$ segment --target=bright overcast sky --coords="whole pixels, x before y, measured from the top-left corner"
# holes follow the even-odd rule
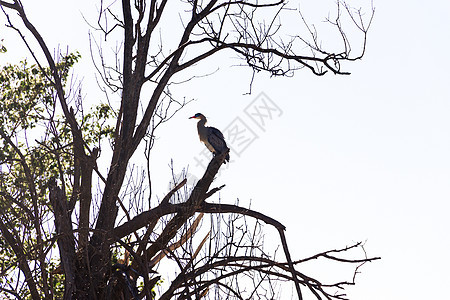
[[[383,260],[365,265],[357,278],[357,286],[349,289],[350,299],[385,300],[445,299],[450,281],[449,201],[450,197],[450,88],[448,72],[450,68],[450,1],[391,1],[375,0],[376,14],[369,36],[366,57],[346,67],[353,75],[343,77],[330,74],[319,78],[305,70],[297,73],[295,77],[271,79],[264,75],[255,78],[251,95],[246,95],[251,73],[241,68],[230,68],[229,62],[217,63],[219,71],[211,76],[195,80],[181,88],[177,96],[196,99],[161,129],[152,162],[159,175],[154,179],[156,192],[161,198],[167,189],[170,173],[168,166],[172,157],[177,172],[188,165],[193,178],[202,176],[202,168],[195,163],[204,147],[198,140],[195,122],[186,118],[200,111],[208,117],[209,124],[225,131],[238,124],[252,131],[254,140],[245,147],[235,141],[231,164],[223,169],[215,184],[227,184],[221,194],[221,202],[234,203],[238,197],[241,205],[249,206],[278,220],[287,227],[287,238],[292,247],[291,254],[295,260],[323,250],[343,247],[357,241],[366,241],[366,250],[369,256],[381,256]],[[81,17],[81,13],[91,17],[92,1],[23,1],[28,16],[37,26],[51,48],[62,47],[80,51],[83,57],[78,77],[85,77],[84,93],[88,99],[90,94],[98,94],[91,79],[94,73],[88,50],[88,29]],[[21,44],[2,28],[0,35],[9,52],[0,56],[0,65],[28,55]],[[260,126],[245,113],[261,101],[271,104],[273,116]]]

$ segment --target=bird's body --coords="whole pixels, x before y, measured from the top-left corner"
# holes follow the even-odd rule
[[[197,126],[198,134],[200,139],[213,154],[217,155],[229,150],[226,144],[223,134],[217,129],[213,127],[209,127],[205,125],[207,121],[205,115],[198,113],[191,118],[199,119]],[[230,158],[228,153],[224,162],[224,163],[228,162]]]

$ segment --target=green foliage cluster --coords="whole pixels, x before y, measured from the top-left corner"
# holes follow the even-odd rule
[[[27,207],[32,195],[33,189],[29,185],[34,184],[36,196],[41,204],[45,204],[46,186],[48,179],[59,175],[61,170],[68,170],[71,159],[69,146],[71,138],[67,124],[60,118],[56,117],[56,99],[52,81],[49,75],[49,70],[40,68],[36,65],[29,66],[25,60],[18,65],[8,65],[3,67],[0,72],[0,129],[3,134],[0,144],[0,162],[2,169],[0,173],[2,184],[2,192],[7,194]],[[62,77],[66,80],[70,69],[80,56],[72,54],[63,58],[58,65],[58,70]],[[13,207],[10,201],[6,201],[7,205]],[[6,205],[3,200],[1,206]],[[65,151],[57,151],[66,148]]]
[[[74,168],[73,145],[71,130],[61,111],[49,69],[23,61],[17,65],[5,65],[0,70],[0,222],[7,225],[9,231],[15,238],[18,245],[23,248],[27,260],[35,269],[36,282],[43,282],[42,268],[46,269],[48,275],[57,265],[59,260],[49,259],[55,246],[53,218],[48,197],[48,185],[51,180],[57,180],[64,188],[69,202],[72,193]],[[109,105],[101,104],[86,113],[79,109],[76,118],[81,128],[87,147],[99,146],[104,138],[112,136],[113,130],[111,123],[113,112]],[[17,272],[18,258],[4,236],[0,236],[0,286],[13,286],[20,279]],[[71,69],[80,58],[80,54],[70,54],[61,58],[57,68],[65,86]],[[61,275],[53,274],[51,279],[54,296],[63,291]],[[43,254],[45,258],[45,266],[41,266]],[[23,288],[23,296],[27,296],[28,290]]]
[[[114,126],[110,123],[114,116],[114,112],[108,104],[101,103],[93,108],[91,112],[88,113],[82,117],[81,126],[85,143],[90,146],[95,146],[99,147],[105,137],[111,141],[113,137],[114,133]]]
[[[42,249],[46,252],[54,245],[50,242],[45,242],[51,239],[52,232],[42,223],[50,221],[47,186],[49,178],[57,177],[61,170],[69,171],[71,158],[69,146],[65,151],[55,151],[58,147],[63,148],[70,143],[70,134],[65,123],[56,118],[56,99],[49,71],[36,65],[29,65],[25,60],[16,65],[5,65],[0,71],[0,208],[1,221],[7,226],[9,231],[15,239],[15,245],[21,248],[30,264],[42,262]],[[11,240],[6,241],[3,235],[0,239],[0,258],[3,263],[0,267],[0,276],[3,286],[13,285],[19,283],[20,277],[17,272],[18,256],[12,251]],[[57,65],[62,77],[66,79],[70,67],[78,60],[77,55],[68,55]],[[37,282],[42,282],[40,273],[36,272]],[[38,243],[38,235],[45,244]],[[23,290],[23,296],[27,296],[27,290]]]

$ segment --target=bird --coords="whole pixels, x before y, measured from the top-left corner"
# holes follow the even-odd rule
[[[200,141],[204,143],[208,149],[212,152],[214,156],[221,154],[229,149],[226,143],[223,135],[217,128],[205,126],[207,119],[202,113],[198,113],[188,119],[199,119],[197,126],[198,133]],[[224,164],[229,161],[230,157],[228,153],[225,158]]]

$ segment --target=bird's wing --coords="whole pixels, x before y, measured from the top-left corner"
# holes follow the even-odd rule
[[[224,140],[224,137],[222,133],[217,128],[213,127],[208,127],[210,135],[211,134],[213,134]]]
[[[227,146],[222,133],[217,129],[213,127],[209,127],[208,141],[210,145],[214,148],[216,152],[221,153],[227,149]]]

